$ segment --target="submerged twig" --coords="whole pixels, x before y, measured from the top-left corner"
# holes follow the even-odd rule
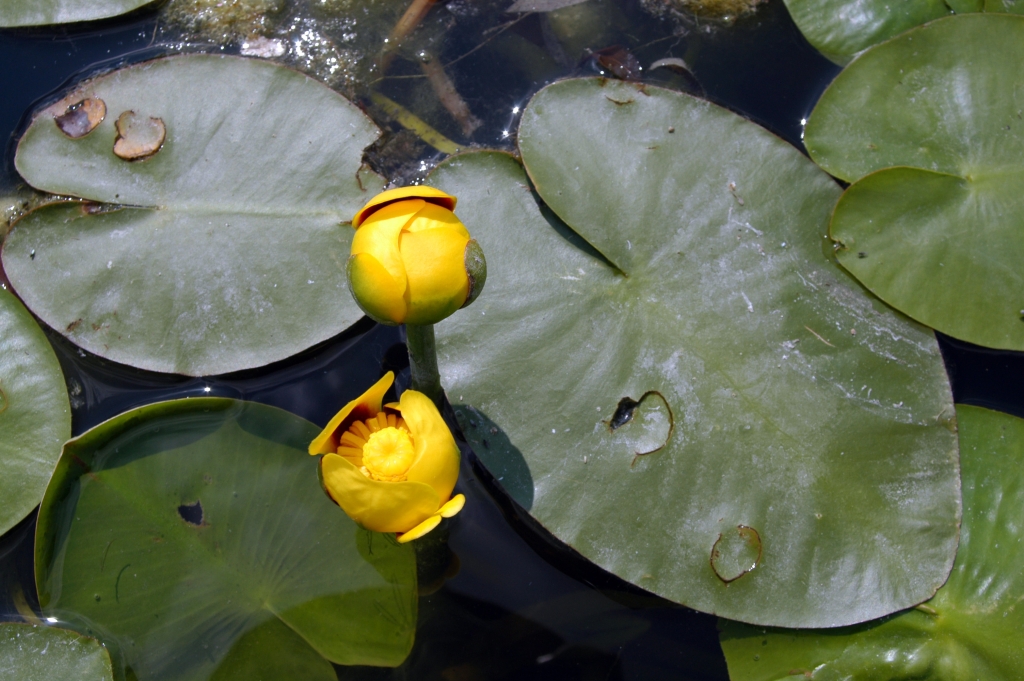
[[[463,133],[466,137],[470,137],[483,122],[474,116],[465,101],[459,94],[443,66],[436,60],[428,56],[421,61],[421,67],[428,79],[435,93],[444,107],[459,124]]]
[[[385,113],[404,127],[417,135],[422,140],[442,153],[451,154],[457,153],[461,147],[449,139],[418,117],[396,102],[377,92],[372,92],[370,96],[372,102],[381,108]]]
[[[420,24],[427,13],[437,0],[414,0],[406,11],[395,25],[386,40],[380,63],[380,71],[382,75],[386,72],[394,56],[394,52],[402,41]]]

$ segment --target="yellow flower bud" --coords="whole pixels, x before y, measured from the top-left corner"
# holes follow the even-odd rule
[[[372,199],[354,217],[352,223],[356,229],[348,265],[348,282],[354,298],[367,315],[381,323],[424,325],[436,323],[473,301],[482,289],[486,275],[486,265],[479,247],[453,212],[456,198],[430,187],[414,186],[385,191]]]
[[[438,525],[442,517],[452,517],[460,511],[465,501],[464,495],[451,496],[459,471],[460,452],[451,433],[432,401],[420,392],[406,389],[398,404],[382,405],[384,395],[393,382],[394,374],[390,372],[362,395],[341,409],[309,446],[310,455],[324,454],[320,462],[321,479],[328,494],[356,523],[372,531],[397,533],[399,542],[406,542],[424,535]]]

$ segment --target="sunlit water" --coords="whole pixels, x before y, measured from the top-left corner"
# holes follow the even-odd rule
[[[441,588],[421,598],[416,647],[400,669],[338,668],[340,678],[488,679],[726,679],[713,618],[652,597],[593,566],[550,538],[497,489],[487,473],[466,457],[459,489],[469,497],[465,510],[450,526],[449,548],[431,586]],[[661,58],[685,58],[698,82],[663,70],[643,73],[644,80],[702,93],[761,124],[799,147],[803,120],[838,69],[805,44],[779,0],[774,0],[729,28],[653,18],[636,3],[615,4],[617,17],[591,51],[622,44],[644,68]],[[53,332],[50,336],[67,377],[75,435],[125,410],[155,401],[190,396],[225,396],[268,403],[323,425],[340,403],[352,399],[387,370],[408,367],[400,332],[364,322],[337,338],[275,365],[229,376],[190,378],[141,372],[84,353]],[[458,144],[512,148],[519,113],[534,91],[556,78],[601,70],[600,62],[583,54],[554,54],[544,21],[538,14],[522,18],[493,14],[459,21],[429,58],[442,61],[479,126],[470,133],[435,101],[420,67],[408,59],[395,59],[389,76],[371,85]],[[155,9],[84,27],[0,31],[0,128],[7,140],[0,191],[8,191],[19,183],[13,167],[14,144],[35,103],[57,93],[68,81],[106,67],[166,53],[179,34],[157,21]],[[1024,415],[1024,354],[985,350],[940,337],[956,400]],[[0,619],[14,619],[20,597],[33,604],[32,517],[0,539]],[[391,139],[372,160],[384,172],[403,182],[417,181],[442,154],[411,135],[363,99]],[[294,19],[278,31],[305,40],[305,67],[329,81],[339,71],[309,51],[318,35],[302,31]],[[332,84],[350,95],[365,97],[367,82],[341,76]],[[239,41],[202,48],[238,53]],[[458,0],[434,11],[469,12]]]

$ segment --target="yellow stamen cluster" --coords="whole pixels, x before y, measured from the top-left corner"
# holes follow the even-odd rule
[[[365,475],[374,480],[390,482],[406,481],[406,474],[415,457],[415,450],[406,423],[401,417],[391,413],[380,412],[374,417],[361,421],[355,421],[341,437],[337,453],[347,459]]]

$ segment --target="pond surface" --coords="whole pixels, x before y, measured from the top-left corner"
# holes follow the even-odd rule
[[[448,550],[435,561],[431,586],[440,588],[421,596],[415,648],[406,663],[397,670],[337,667],[340,678],[546,679],[727,679],[725,664],[718,642],[716,619],[653,597],[593,566],[546,535],[500,491],[485,470],[467,456],[457,490],[467,495],[466,509],[449,525]],[[48,333],[67,377],[75,435],[128,409],[162,400],[193,396],[224,396],[275,405],[320,425],[389,369],[399,373],[399,383],[407,382],[407,359],[400,331],[363,321],[342,335],[287,360],[261,369],[224,376],[193,378],[137,371],[82,352],[54,332]],[[755,14],[727,27],[697,22],[685,27],[649,16],[636,4],[621,5],[627,23],[610,31],[607,44],[588,45],[592,50],[623,44],[644,64],[668,57],[686,57],[700,86],[688,80],[667,83],[696,90],[765,126],[799,147],[803,120],[824,87],[839,70],[805,43],[779,0],[772,0]],[[0,193],[13,189],[19,181],[13,166],[14,144],[36,103],[54,95],[69,81],[102,68],[167,53],[176,43],[151,9],[118,19],[85,26],[0,31],[0,132],[6,141]],[[513,57],[493,49],[475,49],[486,27],[455,33],[439,52],[447,64],[460,57],[453,74],[480,123],[470,140],[480,146],[510,148],[518,110],[544,82],[601,67],[592,59],[550,59],[551,67],[524,76]],[[957,402],[985,406],[1024,416],[1024,355],[983,349],[939,336]],[[15,619],[22,599],[34,604],[32,556],[33,516],[0,539],[0,619]],[[419,144],[379,157],[380,170],[413,179],[441,156],[435,149]],[[379,90],[427,119],[444,134],[459,139],[459,126],[426,107],[417,111],[411,79],[391,78]],[[544,26],[535,14],[505,30],[542,46]],[[204,50],[238,52],[238,45],[206,46]],[[650,75],[652,82],[665,82],[662,75]]]

